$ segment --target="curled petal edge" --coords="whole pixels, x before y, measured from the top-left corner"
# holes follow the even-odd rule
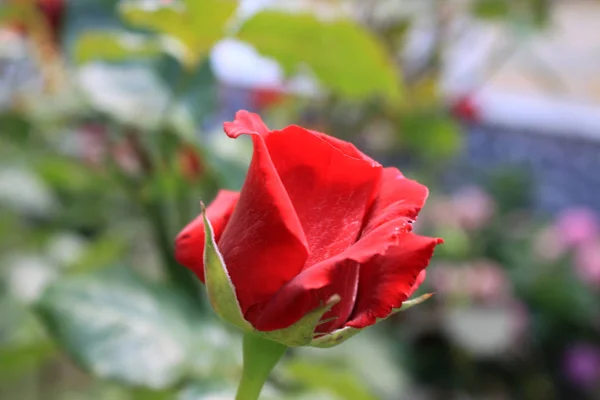
[[[223,259],[216,244],[213,229],[206,215],[205,205],[201,203],[204,226],[206,236],[204,254],[205,276],[207,294],[212,307],[220,318],[246,332],[251,332],[263,338],[284,344],[289,347],[295,347],[309,345],[313,339],[317,325],[322,323],[321,318],[335,305],[340,302],[341,297],[336,294],[332,296],[324,303],[306,314],[299,320],[287,328],[266,332],[256,330],[243,316],[233,285]]]
[[[316,338],[311,341],[309,345],[313,347],[322,348],[328,348],[336,346],[344,342],[359,333],[366,328],[359,329],[347,326],[325,335]],[[413,307],[422,303],[432,297],[435,293],[428,293],[414,299],[403,302],[400,308],[393,309],[391,313],[386,318],[378,319],[378,322],[386,319],[390,316]]]

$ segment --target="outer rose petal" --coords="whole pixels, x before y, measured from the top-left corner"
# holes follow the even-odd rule
[[[425,280],[426,278],[426,270],[422,270],[417,277],[417,278],[415,282],[411,288],[409,292],[408,297],[409,298],[414,294]]]
[[[343,325],[352,311],[358,284],[358,263],[351,261],[337,258],[326,260],[310,268],[303,271],[279,291],[264,305],[255,307],[249,314],[249,319],[255,328],[261,331],[269,331],[286,328],[301,319],[304,315],[322,305],[332,296],[336,294],[340,295],[341,301],[322,317],[324,321],[333,318],[333,320],[319,326],[318,331],[328,332]]]
[[[351,143],[328,135],[314,130],[310,130],[310,132],[322,139],[326,141],[333,146],[347,155],[358,159],[362,159],[374,165],[380,165],[379,163],[363,153],[359,150]]]
[[[358,292],[354,310],[346,326],[361,328],[374,324],[378,318],[386,318],[394,308],[399,308],[408,297],[413,294],[418,284],[418,279],[424,279],[424,269],[429,263],[436,245],[442,243],[441,239],[420,236],[408,231],[398,232],[394,244],[388,247],[382,252],[378,252],[365,262],[361,263]],[[377,237],[388,236],[398,228],[394,228],[397,222],[393,221],[379,227],[358,242],[376,240]]]
[[[186,226],[179,234],[176,239],[175,248],[175,257],[178,262],[193,271],[203,283],[205,281],[203,259],[204,252],[205,234],[202,216],[200,215]],[[208,219],[209,219],[214,230],[216,240],[218,241],[224,230],[226,225],[230,218],[240,193],[226,190],[220,190],[213,201],[206,210]]]
[[[275,169],[264,140],[264,125],[258,116],[244,112],[238,112],[236,121],[225,124],[225,131],[231,138],[246,133],[252,136],[254,151],[251,163],[236,207],[218,243],[244,316],[251,306],[264,302],[301,271],[308,256],[308,248],[302,227],[287,193]]]
[[[405,178],[397,168],[383,168],[381,186],[374,203],[369,212],[363,232],[363,236],[382,225],[397,218],[406,217],[415,220],[419,212],[425,203],[428,196],[428,191],[427,187],[413,180]]]
[[[243,134],[253,134],[266,135],[270,132],[268,128],[264,123],[259,115],[243,110],[241,110],[236,113],[234,122],[224,122],[224,130],[229,137],[236,138]]]
[[[399,242],[412,228],[409,219],[397,219],[368,236],[360,240],[344,252],[336,256],[326,260],[305,270],[292,281],[286,285],[260,310],[253,310],[258,316],[253,323],[258,330],[272,330],[284,328],[301,318],[307,312],[317,307],[332,295],[338,293],[341,297],[341,301],[331,312],[325,315],[323,321],[333,316],[337,318],[329,323],[322,324],[319,328],[319,333],[326,333],[344,325],[356,307],[357,293],[356,284],[362,285],[361,277],[356,276],[357,267],[361,269],[363,264],[367,264],[377,257],[384,256],[390,247],[397,246]],[[420,270],[408,277],[408,288],[412,286]]]
[[[290,126],[280,131],[272,131],[265,140],[275,167],[283,183],[301,223],[308,242],[310,252],[305,268],[343,252],[358,239],[367,210],[374,200],[379,184],[382,169],[379,164],[369,162],[362,158],[355,158],[346,154],[329,142],[323,139],[326,135],[317,136],[306,129],[296,126]],[[352,147],[353,145],[337,140]]]

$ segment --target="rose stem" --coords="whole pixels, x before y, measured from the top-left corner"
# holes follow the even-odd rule
[[[287,349],[287,346],[260,337],[251,333],[246,333],[243,338],[243,365],[242,378],[237,391],[236,400],[257,400],[264,384],[270,373]]]

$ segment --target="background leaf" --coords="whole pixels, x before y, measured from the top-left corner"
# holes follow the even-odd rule
[[[0,346],[0,360],[3,360],[0,364],[0,382],[15,379],[29,372],[38,368],[52,356],[56,353],[56,347],[49,341],[36,341],[38,342],[29,343],[16,346]]]
[[[127,34],[122,34],[114,32],[91,31],[84,34],[79,38],[75,46],[74,54],[76,63],[84,63],[94,60],[117,61],[126,60],[135,57],[142,58],[160,55],[163,49],[161,43],[155,39],[141,35]]]
[[[393,100],[399,99],[401,84],[397,72],[384,48],[371,33],[358,24],[350,20],[339,20],[331,22],[320,21],[316,16],[308,14],[292,14],[274,11],[264,11],[257,14],[244,23],[237,35],[239,39],[249,42],[262,54],[275,58],[289,75],[297,71],[302,64],[307,64],[322,84],[339,94],[354,98],[382,95]]]
[[[193,68],[204,58],[215,43],[223,37],[227,21],[231,18],[237,6],[237,2],[224,0],[213,0],[193,1],[189,0],[185,4],[177,3],[166,4],[158,7],[154,4],[147,7],[142,3],[125,2],[121,7],[121,14],[125,21],[133,26],[152,30],[177,40],[185,47],[180,61],[188,67]]]
[[[39,312],[50,331],[63,348],[83,367],[101,378],[117,380],[127,384],[158,389],[166,388],[184,378],[188,372],[188,351],[193,342],[192,325],[197,313],[180,297],[166,288],[152,286],[145,283],[124,268],[106,270],[87,276],[78,275],[64,279],[48,289],[38,305]]]
[[[336,395],[343,399],[364,400],[375,400],[377,399],[365,385],[353,374],[347,369],[334,367],[323,363],[319,364],[313,362],[299,361],[293,361],[286,364],[286,371],[291,377],[310,389],[324,389],[331,393]]]

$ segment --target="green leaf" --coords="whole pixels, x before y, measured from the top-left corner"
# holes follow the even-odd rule
[[[136,27],[150,29],[176,40],[184,47],[180,60],[186,67],[193,68],[205,57],[214,44],[224,36],[226,24],[233,14],[237,6],[237,2],[225,0],[188,0],[184,4],[177,2],[160,5],[128,1],[121,6],[121,15],[128,23]]]
[[[9,4],[11,5],[5,3],[0,5],[0,23],[13,22],[22,20],[27,17],[31,13],[32,7],[28,4],[24,4],[20,2],[16,2],[15,4]]]
[[[365,384],[354,374],[347,369],[340,368],[339,364],[331,365],[327,363],[318,363],[296,360],[285,364],[285,372],[292,378],[310,389],[324,389],[333,394],[338,396],[343,399],[364,400],[376,400],[377,398]]]
[[[197,317],[196,311],[177,294],[165,287],[153,286],[144,282],[138,277],[124,268],[99,271],[91,275],[77,275],[60,280],[45,292],[37,307],[39,314],[49,331],[67,353],[85,369],[100,378],[114,380],[130,385],[159,389],[168,387],[184,378],[189,371],[189,350],[192,346],[194,338],[192,326]]]
[[[510,11],[510,6],[507,0],[478,0],[473,3],[472,7],[472,11],[475,16],[485,19],[498,19],[505,18],[509,15]]]
[[[245,22],[238,33],[238,38],[252,44],[260,53],[274,58],[280,63],[288,75],[296,72],[302,64],[308,65],[319,80],[333,91],[351,98],[363,98],[375,95],[381,95],[393,100],[399,100],[401,85],[399,74],[383,45],[368,31],[356,22],[349,20],[340,20],[329,22],[319,20],[316,16],[308,14],[292,14],[275,11],[262,11]]]
[[[15,380],[20,376],[38,368],[50,358],[55,352],[56,348],[49,340],[40,341],[12,346],[6,346],[0,347],[0,360],[3,360],[0,364],[0,381]]]
[[[73,274],[86,273],[102,268],[114,263],[123,256],[128,245],[127,241],[123,240],[123,236],[111,232],[111,234],[106,234],[98,238],[86,248],[80,259],[70,266],[69,273]]]
[[[432,161],[437,161],[449,158],[456,154],[461,148],[463,144],[463,135],[460,127],[458,123],[447,115],[440,113],[436,110],[418,110],[403,116],[400,126],[402,138],[408,145],[420,155],[425,158]]]
[[[143,35],[125,34],[106,31],[98,31],[84,33],[77,41],[75,45],[74,52],[75,61],[80,64],[95,60],[116,61],[120,61],[133,58],[152,57],[160,55],[163,51],[163,47],[159,40]]]

